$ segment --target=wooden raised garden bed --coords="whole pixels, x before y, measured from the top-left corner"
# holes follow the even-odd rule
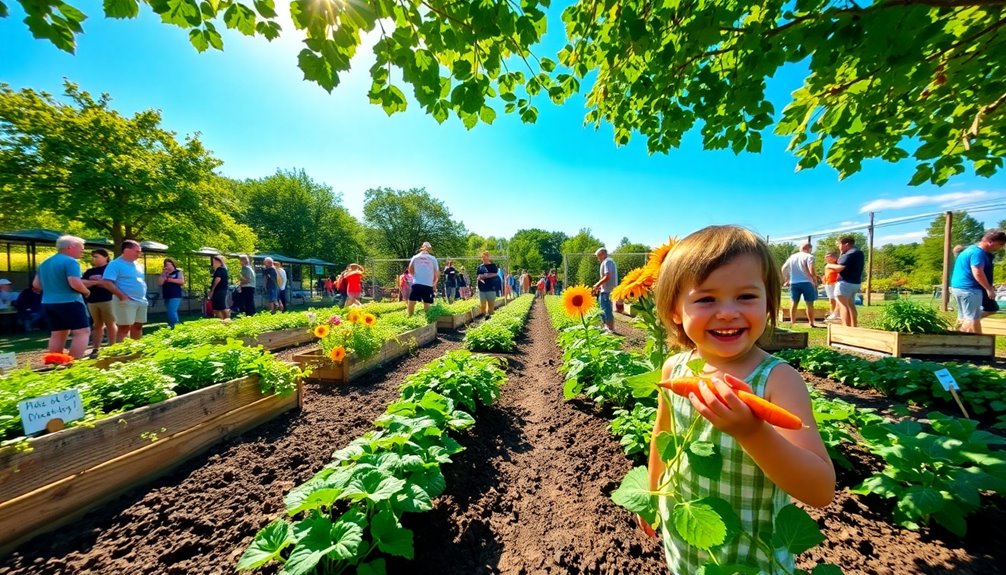
[[[989,317],[981,320],[981,329],[983,334],[996,335],[1006,335],[1006,318],[997,318]]]
[[[758,344],[764,351],[771,352],[778,351],[784,349],[800,349],[808,347],[808,332],[803,332],[786,330],[777,327],[769,333],[768,331],[759,339]]]
[[[815,323],[819,321],[823,322],[831,309],[825,300],[825,306],[815,305],[814,312]],[[796,313],[796,322],[800,322],[807,323],[805,304],[801,302]],[[788,305],[780,308],[778,322],[790,322],[790,317]]]
[[[300,405],[303,390],[299,382],[296,392],[283,396],[262,394],[257,374],[201,389],[156,404],[135,409],[95,422],[92,426],[71,428],[29,440],[31,452],[0,451],[0,555],[4,555],[29,538],[67,524],[125,490],[155,478],[227,437],[237,435]]]
[[[850,327],[831,323],[828,328],[827,345],[842,345],[856,349],[884,353],[895,357],[912,356],[932,356],[990,358],[995,356],[995,336],[986,334],[971,334],[955,332],[944,334],[908,334],[861,327]]]
[[[293,360],[303,366],[312,368],[310,378],[337,383],[346,383],[386,362],[397,358],[408,353],[411,348],[427,344],[435,339],[437,331],[437,323],[431,323],[426,326],[400,334],[397,339],[387,340],[379,351],[373,356],[362,362],[358,362],[348,358],[336,365],[321,352],[320,346],[312,348],[302,353],[294,355]]]
[[[275,351],[307,344],[315,339],[310,329],[306,327],[299,327],[259,334],[258,336],[241,338],[244,345],[251,347],[261,345],[266,351]],[[95,365],[101,369],[105,369],[114,363],[131,361],[140,357],[140,352],[121,356],[108,356],[97,359]]]
[[[437,318],[436,325],[437,330],[455,330],[469,323],[473,318],[473,310],[448,316],[441,316]]]

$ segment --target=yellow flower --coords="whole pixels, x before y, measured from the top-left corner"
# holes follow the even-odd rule
[[[377,319],[375,315],[371,313],[364,313],[362,317],[362,323],[368,327],[372,326],[376,324]]]
[[[347,315],[347,320],[351,323],[358,323],[361,319],[361,315],[362,315],[360,311],[356,309],[351,309]]]
[[[315,336],[320,339],[328,336],[330,332],[330,328],[324,324],[320,324],[314,328],[313,332]]]
[[[563,291],[563,302],[566,312],[571,316],[582,316],[594,306],[594,299],[590,289],[584,286],[574,286]]]
[[[332,361],[336,363],[341,363],[346,356],[346,349],[342,346],[336,346],[330,351],[329,356]]]
[[[646,265],[657,270],[658,272],[668,253],[673,248],[677,241],[675,238],[669,238],[668,242],[652,250]],[[656,272],[653,276],[657,276]]]

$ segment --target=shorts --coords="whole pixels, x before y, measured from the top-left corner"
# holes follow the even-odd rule
[[[212,294],[211,305],[213,311],[222,311],[228,309],[227,300],[227,290],[218,290]]]
[[[843,281],[840,281],[835,284],[834,293],[835,297],[845,297],[851,300],[860,292],[861,284],[856,284]]]
[[[598,304],[601,311],[601,316],[604,323],[612,323],[614,320],[612,305],[609,292],[602,292],[598,294]]]
[[[110,323],[115,324],[116,320],[113,301],[110,300],[105,302],[91,303],[87,304],[88,310],[95,326],[104,325]]]
[[[963,321],[976,321],[981,319],[982,315],[982,296],[983,294],[981,289],[969,289],[955,288],[951,287],[950,292],[955,301],[957,310],[957,319]]]
[[[114,302],[114,313],[117,321],[117,325],[124,325],[142,324],[147,322],[147,304],[131,300],[121,301],[116,299]]]
[[[835,295],[835,291],[836,284],[824,284],[824,290],[826,295],[829,300],[834,299]]]
[[[817,291],[813,283],[809,282],[798,282],[796,283],[791,283],[790,288],[791,299],[793,303],[799,303],[801,296],[808,303],[813,303],[817,298]]]
[[[408,301],[420,301],[425,303],[432,304],[434,300],[434,294],[433,287],[431,286],[420,284],[414,284],[410,291]]]
[[[495,290],[493,291],[479,291],[479,299],[480,303],[489,302],[494,304],[497,296]]]
[[[270,303],[274,303],[279,301],[279,292],[278,288],[274,286],[274,287],[267,288],[266,293],[267,291],[267,301]]]
[[[82,302],[69,302],[67,303],[42,304],[43,312],[48,322],[50,331],[61,331],[85,329],[89,327],[89,320],[86,307]]]

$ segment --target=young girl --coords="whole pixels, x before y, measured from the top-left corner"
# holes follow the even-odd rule
[[[840,321],[834,290],[839,278],[839,274],[837,270],[826,268],[822,276],[822,279],[826,295],[829,299],[830,309],[829,313],[824,321]],[[834,251],[829,251],[826,255],[826,263],[831,264],[837,264],[838,253]]]
[[[710,226],[687,237],[675,246],[663,263],[656,289],[656,307],[673,343],[689,349],[666,360],[662,373],[663,381],[692,374],[686,363],[697,358],[705,361],[701,376],[710,379],[722,401],[704,384],[700,385],[701,396],[680,397],[670,393],[671,405],[667,405],[661,393],[649,456],[650,489],[656,491],[668,478],[656,444],[658,433],[671,430],[671,416],[678,431],[687,429],[693,418],[701,416],[691,438],[716,444],[723,461],[722,474],[717,482],[698,475],[684,456],[677,470],[678,498],[684,502],[714,495],[730,502],[741,519],[743,531],[759,539],[771,533],[774,516],[793,497],[811,506],[826,506],[834,499],[835,471],[814,423],[808,391],[798,371],[755,346],[757,341],[777,316],[782,280],[766,244],[752,232],[735,226]],[[685,543],[670,525],[671,511],[667,497],[660,497],[661,535],[670,573],[696,573],[710,558],[700,550]],[[777,428],[758,419],[723,380],[726,373],[746,381],[755,393],[800,417],[805,427],[796,431]],[[745,563],[757,565],[763,573],[776,573],[774,559],[764,547],[752,544],[752,538],[742,535],[713,550],[719,564]],[[785,550],[773,550],[775,560],[792,571],[794,560]]]

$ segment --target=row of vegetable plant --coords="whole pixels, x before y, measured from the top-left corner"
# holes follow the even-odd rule
[[[457,315],[471,312],[479,308],[480,303],[477,298],[471,298],[467,299],[459,299],[449,304],[439,303],[432,304],[425,312],[426,317],[432,322],[441,317]]]
[[[943,369],[948,369],[960,387],[959,395],[971,412],[994,423],[995,428],[1006,429],[1006,372],[991,367],[952,362],[942,363],[912,359],[886,357],[874,360],[868,360],[823,347],[813,347],[800,350],[785,350],[776,354],[796,367],[821,377],[825,377],[853,387],[875,389],[899,401],[935,407],[954,405],[952,396],[939,382],[933,372]]]
[[[480,352],[510,353],[516,350],[516,338],[522,331],[534,300],[533,295],[525,294],[517,298],[502,308],[496,310],[488,319],[477,326],[467,330],[464,341],[465,347],[470,350]]]
[[[252,339],[267,333],[297,328],[310,328],[318,316],[328,317],[334,314],[343,314],[347,311],[339,306],[305,311],[274,314],[261,313],[225,321],[207,318],[179,324],[175,329],[162,328],[137,340],[127,339],[122,342],[102,348],[99,353],[99,357],[118,357],[137,354],[147,355],[165,347],[186,347],[210,343],[221,343],[231,339]],[[404,302],[377,302],[353,308],[377,315],[381,315],[404,309]]]
[[[379,553],[411,559],[414,555],[413,532],[401,524],[402,514],[432,510],[432,499],[440,495],[447,486],[440,467],[464,449],[452,435],[473,425],[476,408],[492,404],[498,397],[505,378],[498,359],[457,349],[434,361],[406,379],[399,398],[374,422],[375,428],[334,453],[332,462],[303,484],[292,489],[284,498],[287,517],[278,518],[259,531],[237,563],[238,570],[254,570],[276,561],[281,564],[280,574],[299,575],[315,572],[340,573],[351,568],[364,575],[385,574],[385,559]]]
[[[85,415],[83,420],[68,422],[68,426],[84,425],[128,410],[159,402],[175,396],[212,385],[255,374],[259,375],[263,393],[287,394],[296,389],[296,379],[304,374],[300,369],[277,359],[260,348],[251,348],[234,339],[222,344],[208,344],[187,348],[165,347],[146,357],[132,362],[114,364],[107,370],[98,369],[93,361],[80,361],[45,372],[37,372],[26,369],[14,371],[0,378],[0,440],[18,440],[23,428],[17,404],[23,400],[73,389],[79,390]]]

